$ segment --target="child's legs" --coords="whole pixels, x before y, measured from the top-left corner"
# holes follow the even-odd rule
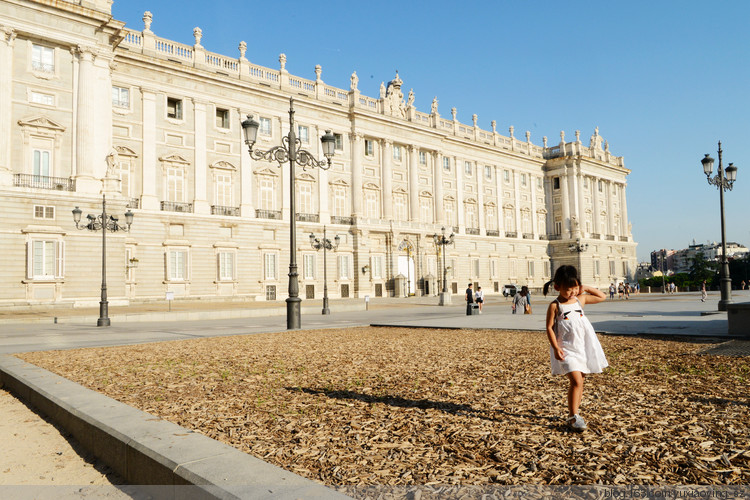
[[[579,371],[575,371],[567,373],[570,383],[568,394],[568,401],[569,415],[571,416],[578,413],[580,404],[581,402],[585,375]]]

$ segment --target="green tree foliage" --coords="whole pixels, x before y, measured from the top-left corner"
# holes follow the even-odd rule
[[[698,252],[693,259],[689,273],[689,278],[692,285],[699,285],[704,279],[710,285],[717,272],[715,264],[706,260],[704,255],[702,252]]]

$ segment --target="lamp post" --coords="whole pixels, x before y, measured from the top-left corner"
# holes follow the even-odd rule
[[[446,235],[446,228],[442,226],[441,231],[442,235],[434,234],[433,239],[436,246],[441,248],[443,264],[443,268],[442,291],[440,295],[439,304],[440,306],[450,305],[451,299],[447,289],[447,278],[446,255],[446,246],[454,243],[455,234],[452,232],[448,238]]]
[[[102,214],[97,216],[91,214],[87,215],[87,224],[80,226],[82,211],[77,205],[72,211],[75,224],[77,229],[81,230],[86,229],[90,231],[102,231],[102,278],[100,308],[100,315],[97,321],[97,326],[110,326],[110,320],[108,316],[107,283],[106,285],[106,235],[107,231],[115,232],[118,231],[124,231],[129,232],[133,221],[134,214],[129,210],[125,213],[125,225],[121,225],[118,218],[111,215],[107,217],[106,208],[106,199],[104,194],[102,197]]]
[[[338,248],[340,241],[340,236],[336,235],[334,239],[335,243],[334,245],[326,236],[326,227],[324,224],[323,231],[323,239],[321,240],[315,237],[314,233],[311,233],[309,237],[312,248],[318,251],[322,248],[323,249],[324,269],[324,290],[322,314],[326,315],[330,314],[327,283],[327,260],[326,253],[328,249],[334,251]]]
[[[570,252],[575,252],[580,253],[585,252],[588,248],[589,245],[587,243],[581,244],[581,242],[580,238],[577,238],[575,242],[575,243],[570,244],[568,248]]]
[[[301,142],[296,136],[294,121],[294,99],[290,97],[289,120],[289,131],[286,137],[282,137],[282,146],[276,146],[266,151],[253,150],[253,146],[257,140],[259,125],[257,121],[253,120],[252,115],[248,115],[246,120],[242,122],[244,136],[251,158],[259,160],[276,161],[281,166],[288,161],[290,166],[290,252],[289,277],[287,305],[287,329],[301,329],[301,309],[296,258],[296,222],[295,199],[295,166],[299,163],[305,170],[308,166],[321,168],[326,170],[331,167],[331,159],[334,155],[335,143],[335,138],[329,129],[321,139],[326,162],[316,160],[311,153],[301,148]]]
[[[736,179],[737,169],[731,162],[724,172],[722,161],[722,154],[721,143],[719,140],[718,145],[718,153],[719,161],[717,173],[716,177],[711,177],[714,161],[707,153],[701,161],[709,185],[714,185],[719,189],[720,197],[721,234],[722,252],[720,270],[720,286],[721,296],[718,306],[718,311],[726,311],[728,304],[732,303],[731,294],[731,280],[726,249],[725,225],[724,192],[727,190],[732,190],[733,184]]]

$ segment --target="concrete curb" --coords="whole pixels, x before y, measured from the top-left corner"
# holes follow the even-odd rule
[[[190,498],[251,499],[297,499],[302,498],[343,499],[350,498],[325,486],[277,467],[222,443],[126,405],[10,355],[0,355],[0,386],[9,390],[70,433],[80,444],[108,465],[132,485],[159,485],[159,498],[186,498],[185,487],[193,486],[189,491]]]
[[[176,321],[194,321],[218,319],[228,319],[279,316],[286,316],[286,306],[273,306],[271,307],[260,307],[195,311],[173,311],[114,314],[108,315],[112,322],[122,323]],[[52,316],[0,319],[0,324],[37,323],[54,323],[67,324],[96,323],[99,315],[70,315],[68,316]],[[365,311],[366,307],[365,302],[359,302],[348,304],[336,304],[336,312]],[[303,306],[301,310],[302,314],[315,314],[321,312],[321,306]]]

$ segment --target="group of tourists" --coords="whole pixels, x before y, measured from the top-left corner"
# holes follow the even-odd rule
[[[640,285],[636,283],[632,285],[627,282],[620,282],[616,288],[613,282],[609,287],[609,297],[612,301],[615,297],[615,293],[617,293],[619,299],[623,299],[628,300],[631,293],[636,294],[640,293]]]

